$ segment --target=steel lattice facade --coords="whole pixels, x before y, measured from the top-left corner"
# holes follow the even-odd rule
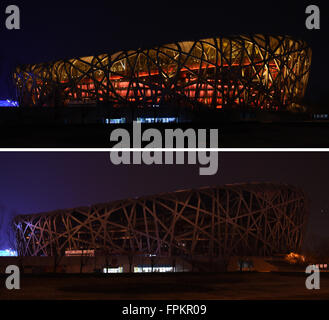
[[[294,39],[288,36],[271,36],[255,35],[253,36],[238,36],[215,38],[196,41],[178,42],[145,50],[141,49],[74,59],[70,59],[49,63],[19,66],[14,74],[19,101],[22,106],[62,106],[75,104],[86,105],[109,103],[114,106],[131,105],[139,107],[164,105],[170,103],[188,106],[207,106],[213,109],[223,109],[241,106],[245,106],[257,109],[276,110],[298,109],[306,90],[311,62],[311,50],[304,41]]]
[[[277,253],[297,252],[301,247],[308,210],[307,199],[303,191],[293,186],[265,183],[255,183],[251,184],[238,184],[219,187],[208,187],[195,190],[189,190],[95,205],[90,207],[65,210],[42,214],[18,216],[14,221],[17,236],[19,254],[25,256],[43,256],[65,254],[65,250],[104,250],[116,255],[141,254],[164,256],[208,256],[217,258],[235,255],[268,256]]]

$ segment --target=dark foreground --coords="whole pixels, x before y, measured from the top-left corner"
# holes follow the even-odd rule
[[[21,290],[9,291],[5,288],[5,277],[1,277],[0,296],[1,300],[90,300],[150,300],[154,299],[165,300],[257,300],[316,299],[329,300],[329,273],[321,273],[319,290],[307,290],[305,286],[306,275],[302,273],[230,273],[208,274],[182,274],[178,274],[107,275],[23,275],[21,279]]]

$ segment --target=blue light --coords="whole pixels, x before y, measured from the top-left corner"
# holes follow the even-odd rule
[[[0,100],[0,107],[18,107],[19,105],[17,101],[13,101],[13,100],[8,99],[6,100]]]
[[[10,249],[5,249],[7,250],[0,250],[0,257],[6,257],[13,256],[17,256],[17,252]]]

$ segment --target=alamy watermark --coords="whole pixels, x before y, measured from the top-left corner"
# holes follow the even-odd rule
[[[320,28],[320,10],[318,6],[314,5],[310,5],[306,7],[305,13],[308,15],[306,20],[305,23],[307,29],[312,30],[319,30]]]
[[[21,28],[20,14],[20,10],[18,6],[16,5],[10,5],[6,7],[5,13],[6,15],[5,26],[7,30],[20,30]]]
[[[9,275],[6,279],[5,283],[5,287],[9,290],[20,290],[20,270],[18,266],[14,265],[8,265],[5,271],[6,274],[10,274]]]
[[[160,130],[152,128],[142,132],[141,124],[137,122],[133,122],[133,131],[132,138],[128,130],[124,129],[116,129],[112,131],[110,138],[110,142],[118,142],[110,153],[110,158],[113,165],[139,165],[143,164],[148,165],[174,165],[172,164],[182,165],[186,164],[195,165],[198,163],[202,166],[199,170],[200,175],[215,175],[218,171],[219,136],[218,129],[200,129],[196,130],[192,129],[165,129],[165,134],[163,135]]]
[[[307,274],[311,274],[306,278],[305,285],[308,290],[319,290],[320,288],[320,271],[318,267],[314,265],[310,265],[306,268],[305,273]]]

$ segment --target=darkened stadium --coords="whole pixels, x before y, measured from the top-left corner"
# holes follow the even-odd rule
[[[304,41],[294,39],[288,36],[272,36],[255,35],[251,36],[237,36],[214,38],[196,41],[178,42],[146,49],[123,51],[112,54],[107,53],[99,55],[17,67],[14,75],[20,106],[78,106],[109,105],[114,108],[125,107],[136,110],[143,108],[157,109],[174,107],[174,109],[185,108],[189,110],[227,110],[241,107],[255,110],[282,111],[303,109],[301,102],[307,86],[311,62],[311,50]],[[176,122],[175,113],[169,112],[165,122]],[[125,122],[128,120],[118,115],[115,122]]]
[[[292,186],[266,183],[228,185],[220,187],[208,187],[195,190],[187,190],[96,205],[89,207],[64,210],[41,214],[18,216],[15,220],[19,254],[23,256],[60,256],[80,254],[84,251],[94,255],[100,255],[170,258],[174,257],[203,260],[211,259],[216,261],[236,256],[256,256],[265,257],[280,253],[298,252],[301,246],[307,214],[307,200],[302,190]]]

